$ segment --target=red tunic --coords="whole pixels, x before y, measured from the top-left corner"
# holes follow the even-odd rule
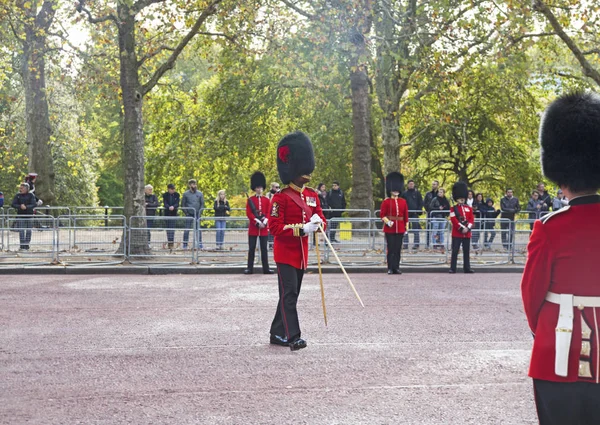
[[[261,212],[263,217],[268,219],[270,203],[268,197],[255,195],[248,198],[246,206],[246,214],[249,220],[248,233],[251,236],[268,236],[268,227],[266,226],[262,229],[257,226],[257,221],[256,223],[255,218],[260,218]],[[259,216],[255,216],[250,206],[250,201],[255,205],[256,211]]]
[[[452,237],[461,238],[471,238],[471,232],[462,233],[462,229],[466,226],[459,223],[458,217],[455,213],[455,207],[453,206],[450,210],[450,217],[452,225]],[[474,226],[474,216],[472,208],[465,204],[457,204],[456,208],[458,211],[458,215],[464,217],[467,221],[466,227],[470,229]]]
[[[400,233],[404,234],[406,231],[406,225],[408,221],[408,208],[405,199],[399,197],[397,198],[387,198],[382,202],[380,210],[380,216],[383,220],[386,216],[389,220],[393,222],[393,226],[384,225],[383,230],[386,233]]]
[[[271,201],[269,220],[269,230],[274,237],[274,259],[276,263],[287,264],[299,269],[307,269],[308,249],[309,238],[299,230],[303,224],[309,222],[312,215],[317,214],[323,221],[325,229],[326,220],[321,208],[317,192],[310,188],[305,187],[299,190],[290,186],[275,194]],[[307,205],[307,213],[291,199],[289,193],[301,202]],[[296,225],[294,230],[290,225]]]
[[[530,327],[535,336],[529,371],[529,377],[543,380],[563,382],[581,381],[599,383],[600,373],[599,328],[600,320],[600,308],[587,307],[581,310],[574,306],[573,328],[568,365],[568,375],[564,377],[555,374],[555,329],[558,321],[559,305],[544,300],[548,291],[560,294],[572,294],[578,296],[600,296],[600,280],[595,266],[598,261],[600,233],[600,196],[587,196],[571,199],[570,205],[544,217],[541,221],[536,221],[528,245],[528,255],[522,279],[521,287],[524,309]],[[582,317],[586,321],[582,330]]]

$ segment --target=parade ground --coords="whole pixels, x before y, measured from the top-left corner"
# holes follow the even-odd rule
[[[532,339],[522,310],[519,273],[480,273],[472,275],[439,273],[410,273],[388,276],[383,267],[379,273],[350,274],[366,308],[360,306],[342,274],[324,274],[328,327],[324,326],[318,274],[306,274],[298,304],[302,333],[309,347],[293,353],[286,347],[269,345],[269,327],[278,301],[276,275],[219,274],[215,275],[0,275],[0,424],[315,424],[537,424],[531,381],[526,375]]]

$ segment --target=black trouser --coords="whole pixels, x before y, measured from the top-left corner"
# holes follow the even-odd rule
[[[501,235],[502,242],[505,249],[510,249],[513,243],[514,233],[514,220],[507,221],[501,221],[501,226],[500,224],[502,230]]]
[[[339,222],[335,221],[330,221],[332,222],[328,222],[330,234],[330,236],[329,237],[332,242],[335,239],[336,231],[335,231],[338,227],[339,226]],[[341,217],[341,215],[337,216],[338,215],[332,215],[331,219],[337,219]]]
[[[267,245],[268,237],[266,236],[251,236],[250,234],[248,238],[249,242],[248,265],[248,269],[252,271],[254,263],[255,257],[255,253],[257,242],[257,238],[260,238],[260,245],[261,257],[263,272],[269,272],[268,255]]]
[[[414,230],[413,235],[413,240],[414,248],[418,248],[420,243],[420,230],[422,229],[420,221],[418,216],[410,217],[409,220],[409,228]],[[404,248],[408,250],[409,238],[409,233],[412,233],[407,231],[404,241]],[[414,219],[416,221],[410,221]]]
[[[477,245],[479,241],[480,237],[481,222],[480,222],[479,218],[475,218],[474,223],[474,225],[472,231],[472,241],[473,245]]]
[[[17,220],[19,231],[20,249],[29,249],[29,243],[30,245],[32,231],[24,229],[32,229],[32,217],[22,217]]]
[[[458,255],[461,245],[463,250],[463,268],[465,271],[470,270],[470,259],[469,255],[470,251],[470,244],[471,240],[470,238],[466,238],[452,237],[452,243],[451,266],[451,270],[456,271]]]
[[[147,226],[148,230],[147,233],[148,239],[148,243],[150,243],[151,239],[151,231],[150,229],[154,227],[154,219],[152,218],[147,218]]]
[[[495,225],[495,221],[493,220],[489,220],[491,221],[485,221],[483,225],[485,230],[484,235],[484,245],[486,245],[486,247],[491,247],[492,244],[494,240],[496,234],[495,230],[493,230]],[[489,235],[489,240],[488,238]]]
[[[175,218],[170,218],[176,216],[165,216],[165,227],[168,229],[174,229],[176,226],[176,222]],[[169,243],[173,243],[174,241],[174,237],[175,231],[173,230],[168,230],[166,231],[167,235],[167,239]]]
[[[277,267],[279,290],[279,300],[276,313],[272,323],[270,332],[272,335],[285,336],[288,340],[292,341],[301,335],[297,311],[297,302],[301,287],[304,270],[296,268],[290,265],[277,263]]]
[[[533,379],[536,406],[540,425],[595,425],[600,424],[600,384],[584,382],[556,382]]]
[[[401,256],[402,243],[404,234],[400,233],[385,233],[386,240],[387,246],[387,266],[388,270],[398,270],[400,262]]]

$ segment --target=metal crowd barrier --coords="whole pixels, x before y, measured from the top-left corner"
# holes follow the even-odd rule
[[[48,264],[56,260],[55,255],[55,243],[54,218],[50,217],[34,215],[25,215],[5,214],[1,220],[2,226],[0,233],[2,233],[2,249],[0,252],[0,264],[16,264],[31,265]]]

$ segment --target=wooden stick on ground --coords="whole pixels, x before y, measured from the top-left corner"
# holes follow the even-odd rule
[[[349,283],[356,297],[359,301],[362,307],[364,308],[364,305],[359,295],[350,279],[337,254],[326,234],[321,224],[319,224],[319,229],[334,255],[337,261]]]
[[[327,326],[327,316],[325,300],[324,287],[322,274],[321,263],[320,253],[319,246],[319,235],[317,234],[315,235],[316,239],[316,251],[318,266],[320,286],[322,302],[322,306],[324,318],[325,326]]]

